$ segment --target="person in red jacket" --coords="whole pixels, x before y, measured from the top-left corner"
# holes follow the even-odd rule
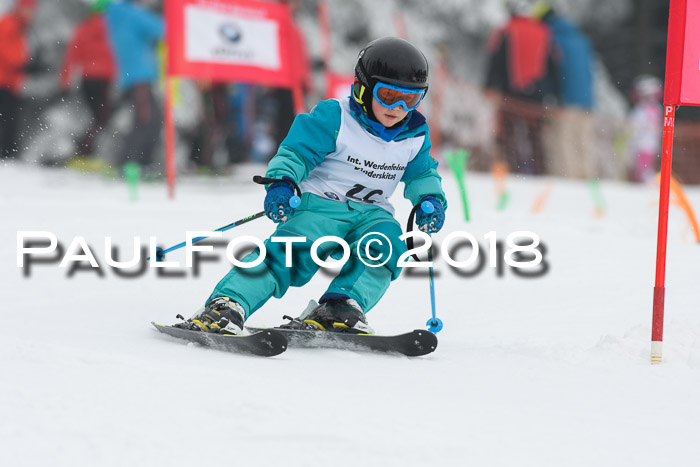
[[[30,60],[27,48],[26,33],[36,10],[36,0],[18,0],[13,11],[0,18],[0,159],[16,158],[19,154],[18,131],[19,114],[21,103],[21,96],[25,79],[25,68]]]
[[[78,25],[67,48],[60,76],[61,89],[66,92],[70,89],[75,72],[79,70],[82,74],[81,89],[92,116],[90,126],[78,144],[78,154],[83,157],[89,157],[93,155],[94,143],[99,133],[106,125],[110,117],[112,109],[111,100],[111,88],[115,75],[115,65],[104,17],[102,13],[107,3],[103,1],[97,1],[91,5],[92,14]]]
[[[531,5],[529,0],[507,0],[506,5],[510,14],[510,19],[504,26],[492,34],[487,45],[489,58],[485,87],[487,96],[498,111],[496,126],[496,143],[494,161],[507,162],[511,169],[521,173],[539,174],[544,172],[544,157],[541,136],[545,108],[542,103],[551,95],[551,77],[556,65],[551,46],[551,33],[545,24],[528,16]]]

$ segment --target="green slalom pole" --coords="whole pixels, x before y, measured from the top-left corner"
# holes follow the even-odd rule
[[[470,219],[468,198],[465,181],[465,174],[470,154],[466,149],[456,149],[446,152],[445,157],[449,167],[456,179],[460,192],[465,219],[468,223]]]
[[[604,215],[606,208],[605,200],[600,185],[599,181],[596,179],[589,179],[587,185],[588,183],[589,190],[593,199],[596,212],[596,214],[600,216]]]
[[[140,167],[139,163],[131,161],[124,164],[123,169],[123,174],[126,181],[128,187],[130,200],[134,202],[138,201],[139,196],[138,191],[139,184],[140,180]]]
[[[504,211],[507,206],[508,202],[510,198],[510,193],[504,190],[499,196],[498,198],[497,205],[496,207],[497,211]]]

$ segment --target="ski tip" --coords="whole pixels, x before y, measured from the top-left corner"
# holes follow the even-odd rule
[[[417,329],[412,332],[414,337],[413,348],[405,355],[412,356],[419,356],[426,355],[435,351],[438,344],[437,336],[431,331],[421,329]]]
[[[259,349],[255,353],[258,355],[270,357],[278,355],[286,351],[288,346],[288,338],[280,332],[270,329],[266,329],[249,335],[248,337],[257,337],[258,342],[261,344]]]
[[[227,351],[250,354],[267,357],[276,356],[286,351],[288,344],[287,337],[281,333],[272,329],[248,334],[235,335],[231,334],[221,334],[202,332],[179,328],[174,326],[161,324],[154,322],[150,323],[161,333],[200,344],[206,347]]]

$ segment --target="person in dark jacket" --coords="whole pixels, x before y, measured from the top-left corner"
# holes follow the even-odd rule
[[[529,9],[529,3],[516,0],[509,0],[507,4],[511,18],[503,27],[493,33],[487,45],[489,62],[485,84],[486,94],[498,110],[496,137],[498,150],[493,162],[507,161],[511,169],[523,173],[542,173],[544,169],[544,160],[541,139],[541,131],[544,112],[542,107],[544,99],[548,96],[548,77],[552,72],[554,65],[551,52],[551,35],[549,29],[541,22],[527,16]]]
[[[91,123],[89,128],[78,144],[77,152],[79,159],[73,159],[79,164],[88,162],[81,159],[93,157],[94,143],[100,131],[106,126],[111,114],[111,90],[115,75],[115,66],[111,46],[103,13],[108,4],[107,0],[98,0],[91,5],[91,13],[89,17],[78,25],[67,48],[60,76],[61,89],[66,92],[70,89],[75,71],[80,71],[82,76],[81,89],[91,113]]]
[[[35,14],[36,8],[36,0],[17,0],[14,10],[0,18],[0,159],[18,158],[20,152],[18,136],[19,113],[21,106],[21,98],[26,76],[25,70],[29,62],[29,56],[26,38],[27,31]]]

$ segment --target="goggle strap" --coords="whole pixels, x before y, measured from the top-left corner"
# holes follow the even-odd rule
[[[353,92],[352,92],[354,100],[361,106],[365,113],[367,113],[367,109],[362,96],[365,92],[366,88],[360,81],[356,79],[353,86]]]

